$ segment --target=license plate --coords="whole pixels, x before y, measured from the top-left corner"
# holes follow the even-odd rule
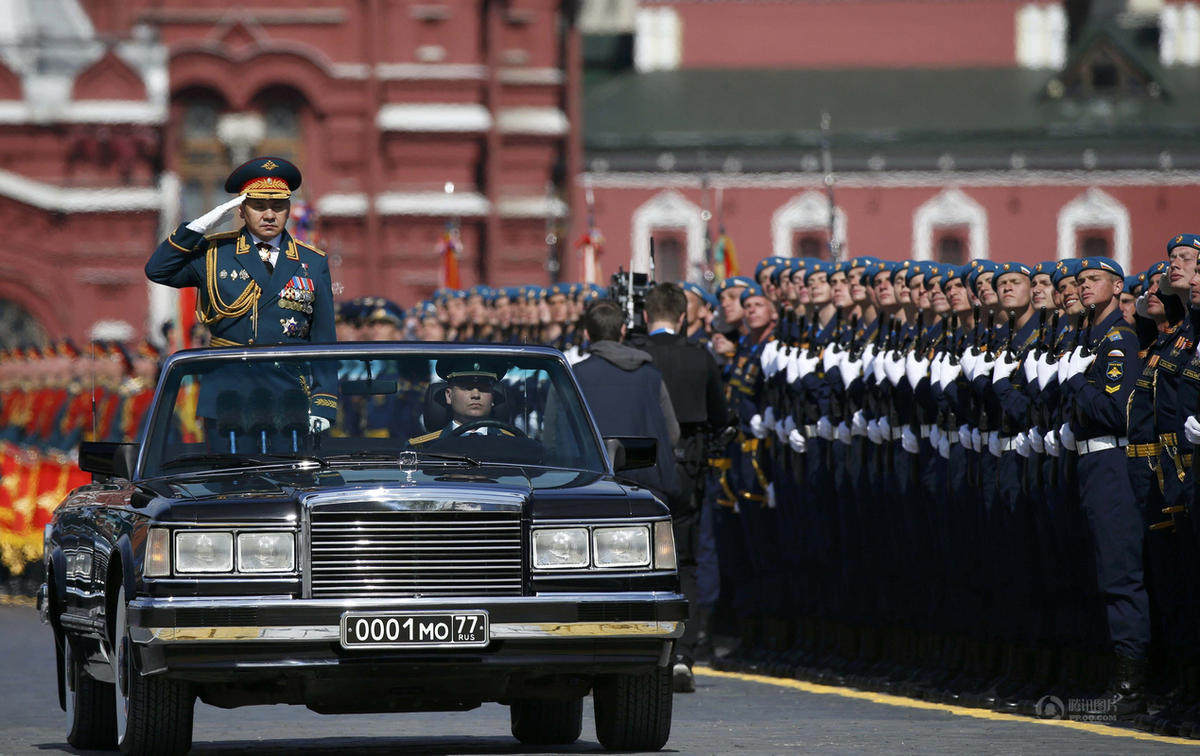
[[[489,642],[488,616],[486,611],[458,611],[454,612],[345,612],[341,619],[341,645],[346,648],[419,648],[486,647]]]

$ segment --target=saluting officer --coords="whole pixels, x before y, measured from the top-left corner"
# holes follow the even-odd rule
[[[226,180],[225,190],[237,196],[206,214],[181,226],[159,245],[144,268],[149,280],[177,288],[197,287],[197,315],[212,332],[212,346],[233,346],[336,341],[334,307],[329,267],[324,253],[311,245],[294,240],[285,228],[290,212],[290,194],[301,186],[301,173],[293,163],[278,157],[257,157],[236,168]],[[318,371],[303,388],[310,399],[310,413],[314,430],[325,430],[336,415],[337,399],[332,392],[337,374]],[[234,210],[245,224],[241,230],[205,235]],[[207,389],[201,393],[199,411],[203,417],[214,417],[216,394]],[[294,379],[286,386],[264,377],[271,386],[285,391],[297,387]]]

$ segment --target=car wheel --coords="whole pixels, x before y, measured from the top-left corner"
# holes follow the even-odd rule
[[[67,740],[70,745],[79,750],[111,750],[116,746],[113,685],[92,679],[82,668],[75,656],[70,638],[64,636],[62,647],[62,681],[68,733]]]
[[[510,705],[511,732],[516,739],[526,744],[561,745],[574,743],[580,736],[582,728],[582,697],[565,701],[532,699],[515,699]]]
[[[190,749],[192,736],[194,695],[186,683],[157,676],[141,676],[134,666],[132,642],[129,636],[125,591],[122,585],[117,596],[112,656],[115,682],[116,738],[120,750],[127,754],[184,754]]]
[[[665,745],[670,736],[673,696],[672,671],[670,667],[663,667],[644,674],[634,675],[624,674],[599,676],[596,680],[593,692],[597,737],[601,745],[607,750],[632,751],[659,750]]]

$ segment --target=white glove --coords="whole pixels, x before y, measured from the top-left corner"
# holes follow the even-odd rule
[[[939,385],[943,391],[958,378],[962,371],[962,364],[953,364],[947,359],[942,368],[939,378]]]
[[[1059,436],[1062,446],[1068,450],[1072,451],[1076,451],[1076,440],[1069,422],[1063,424],[1059,430]]]
[[[765,428],[769,430],[774,430],[776,426],[776,419],[773,406],[768,406],[762,417],[762,423]]]
[[[751,419],[749,424],[750,424],[751,431],[755,438],[760,439],[766,438],[767,430],[764,424],[762,416],[756,413]]]
[[[1071,377],[1084,373],[1091,365],[1095,359],[1095,353],[1089,353],[1085,354],[1082,347],[1077,347],[1072,353],[1070,359],[1068,371],[1068,376]]]
[[[1027,459],[1031,453],[1031,445],[1028,436],[1024,433],[1018,433],[1014,440],[1015,449],[1020,456]]]
[[[867,435],[868,423],[861,409],[855,411],[851,420],[851,426],[852,434],[857,435]]]
[[[793,416],[789,415],[783,421],[777,422],[775,429],[776,434],[781,444],[787,443],[788,436],[793,429],[797,428]]]
[[[320,433],[328,429],[331,424],[330,420],[324,417],[313,415],[309,415],[309,422],[310,432],[315,434]]]
[[[189,222],[186,227],[190,230],[202,234],[220,225],[229,214],[243,203],[247,195],[239,194],[238,196],[226,202],[203,215]]]
[[[1151,317],[1148,311],[1148,301],[1149,293],[1143,293],[1136,298],[1135,305],[1135,310],[1138,315],[1147,318]]]
[[[886,441],[891,440],[892,430],[887,416],[881,416],[878,420],[878,426],[881,440]]]
[[[971,348],[966,351],[961,358],[960,362],[962,373],[969,381],[973,381],[975,376],[978,365],[982,362],[983,358],[982,354],[976,352],[975,348]]]
[[[988,432],[986,443],[988,451],[994,456],[998,457],[1002,456],[1003,450],[999,438],[999,432]]]
[[[1009,354],[1005,352],[993,363],[992,374],[992,378],[993,384],[1003,379],[1010,378],[1020,365],[1020,362],[1016,360]]]
[[[827,373],[835,366],[839,364],[844,353],[839,346],[835,344],[831,344],[825,348],[822,357],[822,361],[823,371]]]
[[[877,445],[881,443],[882,439],[879,428],[878,420],[872,419],[867,424],[867,435],[870,442]]]
[[[1042,433],[1038,427],[1033,427],[1027,433],[1028,441],[1032,451],[1037,454],[1044,454],[1046,451]]]
[[[905,374],[905,360],[898,352],[892,351],[884,361],[884,371],[887,379],[894,387]]]
[[[805,452],[806,448],[806,438],[800,433],[798,429],[793,428],[788,435],[788,441],[789,445],[794,452],[801,454]]]
[[[979,428],[972,428],[970,442],[970,447],[976,452],[981,452],[983,447],[983,438]]]
[[[851,436],[849,427],[847,423],[841,421],[836,428],[836,440],[844,444],[849,444],[851,440]]]
[[[866,374],[870,374],[871,370],[865,366],[877,356],[877,351],[874,342],[868,342],[864,347],[862,351],[862,358],[864,365],[864,370]]]
[[[820,357],[814,354],[810,350],[804,353],[799,359],[798,377],[802,378],[810,374],[815,370],[816,364],[820,361]]]
[[[930,360],[925,357],[917,355],[915,351],[909,353],[905,362],[905,375],[910,386],[915,389],[921,380],[929,375],[930,367]]]
[[[1049,353],[1045,353],[1038,358],[1037,363],[1037,378],[1039,390],[1044,390],[1049,384],[1051,380],[1057,378],[1057,362],[1052,361]]]
[[[822,416],[818,419],[817,426],[817,433],[819,437],[828,440],[832,440],[834,436],[833,426],[828,416]]]
[[[774,368],[779,347],[779,342],[774,340],[767,343],[760,356],[760,362],[764,376],[770,379],[774,374]]]
[[[939,446],[941,440],[946,436],[939,426],[933,425],[930,430],[929,437],[930,444],[935,448]]]
[[[939,352],[933,359],[930,364],[929,374],[931,387],[935,387],[940,385],[941,374],[948,360],[948,353],[944,352]]]
[[[872,373],[877,385],[882,383],[886,379],[885,366],[892,352],[889,350],[883,350],[874,358],[873,369]]]
[[[1193,446],[1200,445],[1200,420],[1194,415],[1189,415],[1185,421],[1184,426],[1184,434],[1187,439]]]
[[[1060,444],[1055,431],[1052,429],[1046,432],[1044,436],[1044,444],[1045,452],[1049,455],[1056,458],[1060,456]]]
[[[862,365],[862,359],[853,360],[848,357],[841,361],[839,368],[839,372],[844,388],[848,390],[853,381],[861,375]]]
[[[972,436],[971,429],[965,424],[959,426],[958,430],[959,442],[964,448],[970,448],[972,444]]]
[[[789,385],[800,377],[800,369],[802,356],[801,352],[798,351],[788,357],[786,369],[786,380]]]
[[[777,374],[788,366],[791,357],[792,347],[786,347],[777,349],[772,375]]]
[[[948,436],[942,436],[939,441],[936,448],[939,455],[945,459],[949,459],[950,443]]]
[[[1059,384],[1064,385],[1069,377],[1070,357],[1070,353],[1059,357],[1056,364],[1056,376]]]
[[[1027,355],[1022,365],[1025,384],[1028,386],[1033,386],[1037,379],[1037,363],[1041,356]]]
[[[917,435],[913,432],[910,426],[906,426],[902,429],[901,442],[902,447],[907,453],[916,454],[919,452],[919,443]]]

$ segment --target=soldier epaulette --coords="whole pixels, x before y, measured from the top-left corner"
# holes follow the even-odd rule
[[[323,257],[326,256],[326,253],[318,248],[308,243],[298,240],[294,240],[296,244],[316,253],[317,254]]]
[[[409,444],[422,444],[433,440],[440,435],[441,431],[435,431],[419,436],[410,438],[408,441]]]
[[[227,231],[206,235],[204,238],[208,241],[219,241],[227,239],[235,238],[241,233],[239,229],[232,231]]]

